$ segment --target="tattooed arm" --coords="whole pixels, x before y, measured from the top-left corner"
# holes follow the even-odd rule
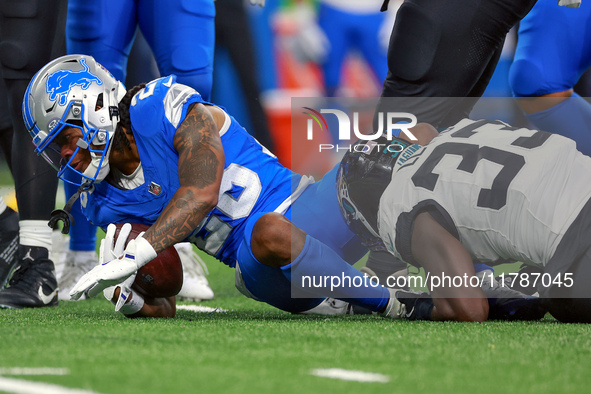
[[[144,237],[154,248],[157,253],[176,243],[181,242],[196,228],[207,214],[214,208],[217,203],[224,165],[224,153],[217,126],[209,110],[205,105],[198,103],[191,107],[185,119],[181,123],[176,132],[173,142],[175,148],[179,154],[179,176],[180,186],[157,220],[145,233]]]

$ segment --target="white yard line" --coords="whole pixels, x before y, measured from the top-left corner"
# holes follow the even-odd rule
[[[191,311],[201,313],[223,313],[227,312],[227,311],[220,308],[214,308],[205,306],[197,305],[177,305],[176,308],[178,309]]]
[[[10,368],[0,368],[0,375],[69,375],[69,369],[65,368],[60,368],[42,367],[38,368],[24,367],[14,367]]]
[[[20,394],[37,394],[41,393],[46,394],[96,394],[96,392],[85,390],[65,387],[48,383],[28,381],[12,378],[0,377],[0,391],[4,392]]]
[[[310,371],[310,374],[315,376],[336,379],[349,381],[366,382],[388,383],[390,379],[389,376],[377,373],[365,372],[363,371],[349,370],[337,368],[330,368],[326,369],[314,369]]]
[[[36,394],[40,393],[47,394],[99,394],[93,391],[66,387],[50,383],[29,381],[1,376],[0,377],[0,392],[20,394]],[[66,368],[53,368],[45,367],[39,368],[16,367],[12,368],[0,368],[0,375],[13,375],[28,376],[51,375],[68,375],[70,371]]]

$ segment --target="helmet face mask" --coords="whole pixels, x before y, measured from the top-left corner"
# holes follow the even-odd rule
[[[23,115],[25,123],[36,147],[35,151],[58,170],[58,177],[69,183],[80,184],[84,182],[100,182],[108,173],[108,158],[111,146],[110,142],[118,122],[118,103],[125,93],[125,89],[121,83],[115,80],[113,76],[90,56],[78,55],[69,55],[54,60],[42,68],[34,77],[27,88],[23,102]],[[64,140],[59,137],[60,133],[68,127],[75,127],[81,130],[82,136],[78,139],[76,148],[67,162],[60,155]],[[75,155],[85,150],[90,153],[92,163],[83,171],[75,170],[71,165]],[[65,177],[66,172],[72,171],[80,176],[80,182],[72,181],[72,177]]]
[[[357,141],[352,150],[346,153],[341,162],[337,176],[337,185],[339,205],[342,215],[351,231],[360,237],[365,245],[372,249],[385,251],[385,247],[379,235],[378,222],[378,213],[380,198],[391,180],[394,165],[403,151],[412,144],[408,142],[397,138],[390,141],[383,136],[374,141]]]
[[[338,171],[337,178],[337,186],[339,201],[339,206],[342,215],[351,231],[361,237],[365,241],[372,238],[379,238],[379,234],[377,232],[369,223],[352,200],[349,194],[349,190],[344,173],[346,171],[345,166],[341,164]]]

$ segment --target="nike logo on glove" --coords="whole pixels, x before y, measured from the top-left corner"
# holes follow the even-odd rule
[[[43,291],[43,285],[40,285],[38,291],[38,293],[39,297],[44,304],[49,304],[57,294],[58,293],[58,289],[57,288],[52,292],[49,295],[45,295]]]

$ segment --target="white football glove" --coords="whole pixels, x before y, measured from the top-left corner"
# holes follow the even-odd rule
[[[115,305],[115,312],[119,311],[125,315],[130,315],[139,311],[144,304],[144,299],[137,292],[133,291],[131,287],[136,277],[136,272],[127,279],[118,285],[107,287],[103,292],[104,297]],[[112,301],[117,288],[120,288],[120,293],[116,302]],[[129,299],[131,294],[131,302]]]
[[[107,228],[106,234],[103,240],[101,240],[99,251],[99,264],[101,265],[106,262],[122,257],[125,248],[124,246],[131,231],[132,227],[130,223],[125,223],[121,228],[119,235],[115,243],[114,238],[116,227],[114,224],[110,224]],[[134,274],[120,284],[106,288],[103,291],[104,296],[110,301],[112,301],[116,287],[120,287],[120,294],[116,304],[115,310],[119,311],[121,307],[127,300],[131,291],[131,285],[132,285],[136,275]]]
[[[121,258],[117,258],[100,264],[84,275],[81,278],[69,293],[72,300],[78,300],[86,291],[89,297],[94,297],[108,287],[119,284],[127,279],[144,265],[157,256],[156,252],[149,242],[139,235],[136,239],[130,241],[125,249]]]
[[[116,242],[114,240],[116,229],[115,224],[109,224],[107,228],[106,234],[103,240],[101,240],[99,251],[99,264],[101,264],[122,257],[125,248],[125,244],[132,228],[131,224],[127,223],[122,226]]]
[[[250,0],[250,4],[253,5],[257,5],[261,7],[264,7],[265,5],[265,0]]]

